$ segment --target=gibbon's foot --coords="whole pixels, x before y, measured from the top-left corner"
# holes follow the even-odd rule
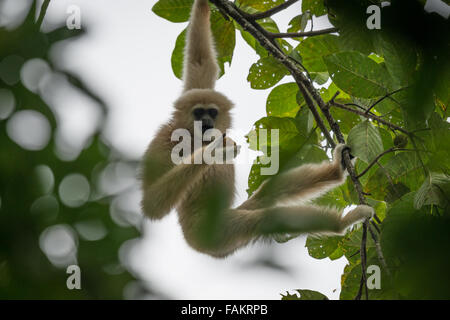
[[[355,223],[369,219],[373,217],[375,213],[374,209],[372,207],[365,205],[360,205],[345,215],[345,216],[342,220],[344,228],[346,228],[350,226]]]

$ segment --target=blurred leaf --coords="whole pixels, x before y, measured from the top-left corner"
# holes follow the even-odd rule
[[[415,209],[420,209],[425,203],[426,205],[433,204],[443,207],[450,205],[450,177],[445,175],[441,173],[430,173],[425,180],[422,185],[417,192],[414,199],[414,205]]]

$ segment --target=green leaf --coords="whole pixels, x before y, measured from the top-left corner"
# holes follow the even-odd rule
[[[310,37],[302,41],[295,49],[302,57],[302,63],[306,69],[310,72],[327,72],[328,69],[323,60],[322,57],[335,53],[339,51],[339,37],[334,35],[322,35],[315,37]]]
[[[259,11],[266,11],[278,5],[282,4],[285,0],[241,0],[239,1],[242,6],[247,6],[255,9]]]
[[[413,78],[413,73],[415,72],[417,61],[417,53],[413,44],[408,42],[404,39],[392,36],[388,36],[385,34],[379,34],[376,38],[375,45],[377,52],[383,57],[387,69],[394,83],[396,88],[409,85]]]
[[[303,289],[296,289],[298,290],[294,290],[300,295],[294,294],[292,295],[287,292],[286,291],[286,295],[281,294],[282,298],[281,300],[329,300],[327,297],[319,292],[311,290]]]
[[[267,116],[284,117],[295,117],[299,109],[296,98],[298,90],[299,91],[297,83],[287,83],[278,86],[273,89],[270,93],[267,99],[266,108]]]
[[[340,88],[349,94],[356,97],[370,98],[382,96],[388,93],[390,86],[390,76],[384,68],[368,57],[358,52],[341,52],[329,55],[323,58],[327,66],[331,78],[336,84]]]
[[[420,188],[417,192],[414,198],[414,207],[419,210],[424,205],[434,204],[442,207],[450,205],[450,177],[444,174],[440,173],[435,173],[431,172],[427,177]]]
[[[270,56],[259,59],[256,63],[251,66],[247,79],[250,83],[253,89],[265,89],[269,88],[273,86],[281,80],[285,76],[289,74],[287,70],[283,65]]]
[[[372,198],[380,200],[385,200],[391,202],[399,198],[411,190],[417,190],[421,184],[424,178],[423,169],[416,153],[414,152],[399,152],[393,156],[389,160],[383,167],[379,167],[375,173],[370,177],[365,187],[365,191],[371,193]]]
[[[186,39],[186,30],[185,28],[178,36],[176,40],[175,47],[172,53],[171,60],[172,70],[174,74],[177,78],[182,79],[183,75],[184,48]]]
[[[450,280],[442,276],[450,267],[450,261],[447,256],[450,251],[450,221],[447,216],[442,215],[442,210],[430,215],[430,208],[424,206],[419,210],[414,208],[415,193],[411,192],[392,204],[382,225],[380,243],[387,263],[394,272],[394,286],[397,292],[407,299],[443,299],[448,300],[450,296],[448,289],[450,284]]]
[[[327,14],[327,10],[324,4],[324,0],[302,0],[302,12],[306,12],[308,10],[314,15],[318,17]]]
[[[369,163],[375,159],[379,154],[383,152],[383,145],[381,137],[378,128],[374,127],[368,119],[353,128],[349,133],[347,141],[352,150],[352,154],[359,158],[367,163]]]
[[[303,32],[305,29],[309,20],[311,19],[311,15],[309,12],[305,12],[305,13],[298,15],[291,19],[290,23],[289,21],[289,26],[287,30],[289,32]]]
[[[159,16],[172,22],[185,22],[189,20],[190,14],[191,9],[194,2],[194,0],[160,0],[153,6],[152,11]]]
[[[322,237],[312,236],[308,236],[305,246],[307,247],[310,256],[316,259],[323,259],[329,256],[338,249],[338,245],[342,238],[341,236],[330,236]]]
[[[211,13],[211,28],[214,40],[215,47],[217,54],[217,58],[223,74],[224,72],[224,64],[227,63],[231,64],[232,59],[235,46],[235,28],[233,22],[225,20],[223,16],[216,10]]]
[[[270,117],[264,117],[257,121],[254,126],[256,128],[248,134],[249,137],[254,134],[259,135],[259,129],[267,129],[267,142],[261,141],[257,141],[259,142],[257,147],[251,143],[250,148],[254,150],[260,150],[261,152],[263,146],[271,146],[271,130],[278,130],[279,134],[279,141],[275,141],[275,145],[278,145],[282,147],[288,143],[292,139],[298,136],[299,133],[296,125],[294,119],[290,118]]]
[[[310,72],[311,80],[313,81],[319,85],[323,85],[327,82],[329,78],[329,74],[326,72],[312,72],[311,74]]]
[[[211,28],[215,44],[217,55],[217,61],[221,71],[219,76],[224,75],[225,63],[231,64],[232,59],[235,46],[235,31],[233,23],[230,21],[226,21],[219,12],[213,10],[211,17]],[[175,47],[172,53],[171,62],[173,72],[177,78],[182,79],[183,73],[184,57],[186,37],[187,30],[185,28],[179,35],[176,40]]]

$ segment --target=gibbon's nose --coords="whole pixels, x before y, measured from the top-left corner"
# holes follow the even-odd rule
[[[214,127],[214,121],[211,119],[206,117],[202,119],[202,133],[204,133],[209,129],[215,128]]]

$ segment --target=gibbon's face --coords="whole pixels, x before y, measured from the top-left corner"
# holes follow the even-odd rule
[[[193,121],[201,121],[202,127],[202,133],[204,133],[209,129],[215,128],[215,122],[219,114],[219,109],[216,105],[212,104],[205,105],[203,104],[198,104],[194,106],[192,110],[191,115],[193,117]]]
[[[201,121],[202,127],[202,133],[209,129],[215,128],[224,133],[231,125],[231,118],[229,110],[233,107],[232,102],[222,94],[210,89],[191,89],[183,94],[175,103],[176,110],[173,117],[175,128],[187,128],[192,134],[194,127],[194,121]]]

